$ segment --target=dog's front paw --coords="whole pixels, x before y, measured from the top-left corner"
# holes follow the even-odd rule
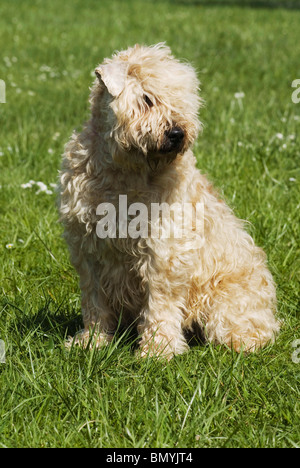
[[[140,348],[137,354],[142,357],[152,357],[161,359],[165,359],[169,361],[177,354],[181,354],[187,350],[188,346],[184,339],[180,338],[170,338],[158,332],[152,335],[147,333],[143,334],[140,344]]]
[[[66,348],[70,348],[74,346],[79,346],[83,348],[87,348],[91,349],[94,347],[99,348],[108,345],[112,341],[114,334],[109,334],[102,332],[87,329],[83,329],[77,333],[74,337],[68,337],[65,343]]]

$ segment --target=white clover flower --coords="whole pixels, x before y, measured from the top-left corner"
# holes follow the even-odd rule
[[[36,194],[40,194],[42,192],[48,195],[52,195],[53,193],[53,191],[49,189],[48,188],[46,184],[40,181],[35,182],[34,180],[31,180],[27,183],[21,184],[21,186],[23,189],[32,188],[35,184],[38,188],[38,191],[37,189]],[[50,184],[51,187],[56,187],[56,184]]]
[[[47,79],[47,77],[45,73],[43,73],[41,74],[36,78],[40,81],[46,81]]]
[[[238,99],[243,99],[245,97],[245,93],[243,92],[236,92],[234,95],[235,98]]]
[[[12,65],[11,61],[9,57],[5,56],[3,59],[5,63],[6,67],[8,67],[8,68],[12,66]]]
[[[55,141],[59,138],[60,134],[60,132],[56,132],[53,136],[52,139]]]
[[[39,188],[39,190],[35,193],[38,194],[42,192],[46,192],[48,190],[47,185],[40,181],[38,181],[37,183],[36,181],[36,184]]]
[[[40,68],[40,71],[45,72],[51,72],[52,70],[52,68],[44,64],[44,66],[43,64]]]

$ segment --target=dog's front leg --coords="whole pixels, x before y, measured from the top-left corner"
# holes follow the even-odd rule
[[[102,291],[100,284],[100,275],[101,265],[89,256],[83,258],[78,256],[80,261],[72,261],[80,277],[81,304],[84,329],[78,332],[74,338],[69,338],[66,344],[67,348],[74,344],[86,347],[100,347],[109,343],[113,338],[117,322],[117,319],[107,303],[107,299]]]
[[[170,360],[175,354],[181,354],[187,350],[188,346],[183,334],[182,326],[183,318],[182,308],[183,310],[182,296],[180,296],[181,288],[179,285],[176,291],[174,287],[171,288],[164,275],[154,275],[149,282],[149,294],[148,303],[143,312],[138,327],[138,331],[141,336],[140,342],[141,354],[143,357],[152,356],[162,357]]]

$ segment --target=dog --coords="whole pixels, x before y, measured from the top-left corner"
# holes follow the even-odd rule
[[[135,323],[140,338],[139,351],[141,356],[158,356],[169,359],[188,350],[186,332],[194,332],[199,326],[208,341],[217,344],[224,344],[237,351],[253,351],[272,341],[280,326],[276,316],[276,290],[263,250],[255,245],[241,220],[237,219],[206,178],[196,167],[196,159],[191,149],[202,127],[198,117],[201,100],[199,96],[199,83],[193,67],[174,58],[169,48],[163,42],[150,47],[137,45],[117,53],[96,68],[96,77],[90,93],[91,116],[80,133],[74,132],[65,148],[60,176],[60,197],[59,208],[72,263],[79,274],[82,297],[83,330],[76,335],[72,342],[86,346],[90,343],[100,347],[110,342],[120,321],[125,326]],[[146,220],[146,225],[152,227],[159,222],[163,230],[170,227],[170,235],[148,235],[128,235],[128,223],[134,220],[121,208],[120,197],[126,197],[127,206],[144,206],[150,213],[153,206],[185,204],[192,208],[185,223],[188,227],[180,238],[174,236],[174,218],[159,216]],[[103,233],[100,228],[111,206],[116,216],[115,226]],[[195,208],[198,203],[203,207],[202,229],[199,234],[194,217]]]

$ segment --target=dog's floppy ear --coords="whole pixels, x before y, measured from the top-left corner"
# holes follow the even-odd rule
[[[95,73],[99,80],[104,83],[108,91],[112,96],[117,97],[121,94],[125,86],[125,82],[127,73],[128,64],[123,62],[112,62],[101,65],[95,69]]]

